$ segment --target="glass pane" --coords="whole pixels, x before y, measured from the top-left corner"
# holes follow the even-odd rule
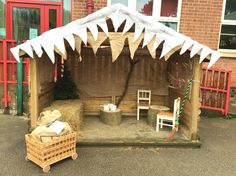
[[[3,75],[4,75],[3,72],[3,62],[0,62],[0,81],[3,81],[4,80]]]
[[[236,49],[236,26],[232,25],[222,25],[220,40],[220,44],[219,48],[222,49]]]
[[[178,0],[162,0],[161,7],[161,15],[159,16],[166,17],[177,17],[177,10],[178,4]]]
[[[164,24],[164,25],[173,29],[176,31],[177,31],[177,23],[175,22],[168,22],[160,21],[160,23]]]
[[[5,10],[4,6],[5,4],[5,0],[0,0],[0,39],[6,38],[5,37]]]
[[[49,9],[49,30],[57,27],[57,10],[53,9]]]
[[[226,0],[225,14],[224,19],[227,20],[236,20],[236,1],[234,0]]]
[[[153,0],[137,0],[137,5],[136,10],[139,12],[148,16],[152,16],[153,4]]]
[[[16,76],[17,78],[16,73],[17,75],[16,70],[16,63],[10,63],[12,64],[7,64],[7,72],[8,72],[7,76],[7,80],[10,81],[16,81]]]
[[[71,18],[70,15],[71,17],[71,2],[66,0],[64,0],[63,5],[63,24],[65,25],[69,23]]]
[[[120,3],[126,6],[128,6],[128,0],[111,0],[111,5],[118,3]]]
[[[19,8],[13,7],[13,27],[14,39],[19,40],[24,40],[31,39],[39,35],[40,33],[40,10],[35,8]]]

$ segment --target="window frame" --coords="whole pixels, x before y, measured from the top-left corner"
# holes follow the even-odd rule
[[[152,17],[153,17],[157,19],[157,21],[162,22],[170,22],[177,23],[177,30],[175,31],[179,32],[180,24],[181,12],[182,4],[182,0],[178,0],[177,12],[177,16],[175,17],[162,17],[160,16],[161,12],[161,4],[162,0],[153,0],[153,2]],[[130,8],[132,10],[136,10],[136,4],[137,0],[127,0],[128,2],[128,8]],[[111,4],[111,0],[107,0],[107,6],[110,6]]]
[[[235,59],[236,55],[236,48],[234,49],[221,49],[220,46],[220,42],[222,26],[225,25],[232,25],[236,26],[236,20],[226,20],[224,19],[226,6],[226,0],[223,0],[222,12],[221,21],[219,36],[218,45],[218,50],[224,58],[225,57],[234,57]]]

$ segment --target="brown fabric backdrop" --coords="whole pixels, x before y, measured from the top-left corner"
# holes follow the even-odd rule
[[[130,53],[128,48],[124,48],[121,54],[116,61],[112,63],[111,53],[110,48],[102,49],[98,49],[97,56],[94,56],[92,49],[84,48],[82,46],[82,62],[78,61],[79,56],[74,52],[70,52],[68,59],[68,64],[71,71],[72,76],[82,97],[97,97],[116,96],[120,96],[122,93],[130,66]],[[134,59],[139,58],[139,62],[135,65],[129,84],[127,94],[136,94],[138,89],[151,89],[153,94],[160,95],[168,95],[168,88],[166,69],[168,63],[163,60],[156,59],[154,60],[149,53],[146,48],[137,50]]]

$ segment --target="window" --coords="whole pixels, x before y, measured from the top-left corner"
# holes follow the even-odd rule
[[[0,39],[6,38],[5,37],[5,7],[4,9],[5,4],[5,0],[0,0]]]
[[[128,6],[128,0],[110,0],[110,4],[112,5],[118,3],[120,3],[126,6]]]
[[[108,5],[114,5],[112,4],[120,3],[124,5],[129,7],[129,8],[137,11],[148,16],[152,16],[157,18],[158,21],[167,26],[177,31],[178,31],[178,28],[180,20],[181,4],[182,0],[108,0]]]
[[[224,0],[224,7],[222,17],[221,33],[220,36],[219,49],[228,50],[236,50],[236,1],[234,0]]]

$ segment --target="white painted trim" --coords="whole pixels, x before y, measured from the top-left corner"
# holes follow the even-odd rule
[[[161,8],[161,2],[163,1],[159,0],[154,0],[153,5],[153,16],[159,18],[160,18]]]
[[[111,0],[107,0],[107,6],[110,6],[111,4]]]
[[[128,7],[133,10],[136,10],[136,6],[137,6],[136,0],[128,0]]]
[[[224,16],[226,5],[226,0],[223,0],[222,12],[221,21],[222,23],[224,20]]]
[[[236,50],[221,49],[218,50],[222,56],[223,57],[225,57],[236,58]]]

